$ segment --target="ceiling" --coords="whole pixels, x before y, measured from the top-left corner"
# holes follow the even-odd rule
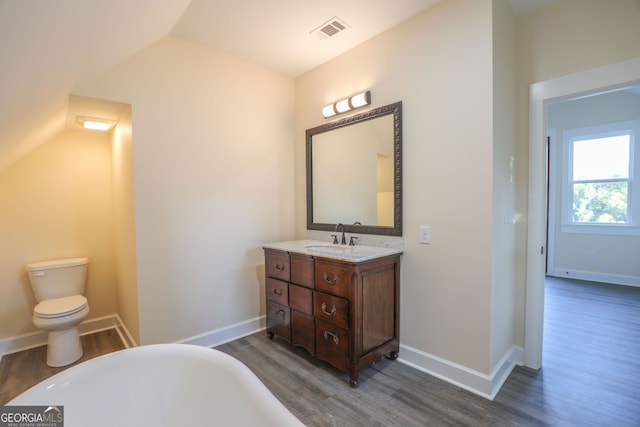
[[[290,76],[295,77],[345,52],[380,33],[441,2],[442,0],[326,0],[319,1],[283,0],[274,1],[256,0],[219,1],[203,0],[191,0],[190,4],[171,31],[172,35],[239,57]],[[547,5],[556,0],[506,0],[516,16],[521,16]],[[346,24],[346,29],[329,38],[320,38],[312,31],[331,21],[335,16]]]
[[[440,0],[324,0],[320,1],[282,0],[275,1],[255,0],[227,1],[193,0],[172,30],[171,34],[247,60],[290,76],[295,77],[327,61],[442,1]],[[330,37],[322,39],[311,32],[336,17],[344,23],[345,29]]]
[[[40,1],[0,0],[0,159],[0,170],[52,137],[67,126],[75,126],[75,114],[81,110],[78,97],[70,97],[75,87],[100,75],[161,38],[171,35],[227,53],[292,77],[297,76],[339,55],[370,38],[439,3],[444,0],[324,0],[315,2],[298,0],[162,0],[109,0],[54,0]],[[516,15],[528,13],[555,0],[507,0]],[[311,32],[336,16],[344,26],[345,30],[322,40]],[[103,113],[114,115],[113,111],[122,111],[116,108]],[[101,114],[98,107],[93,107],[93,114]]]

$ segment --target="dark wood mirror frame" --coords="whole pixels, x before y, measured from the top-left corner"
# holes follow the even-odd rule
[[[394,222],[393,226],[362,225],[344,224],[347,232],[365,234],[397,236],[402,236],[402,101],[381,107],[306,130],[306,176],[307,230],[335,231],[336,224],[320,223],[314,222],[313,213],[313,165],[312,152],[313,136],[333,130],[363,122],[393,113],[394,177],[393,176],[394,198],[393,212]]]

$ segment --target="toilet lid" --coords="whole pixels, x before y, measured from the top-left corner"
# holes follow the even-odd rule
[[[35,315],[42,318],[53,318],[60,317],[72,314],[84,309],[87,305],[87,299],[82,295],[72,295],[74,296],[65,297],[42,301],[34,308]]]

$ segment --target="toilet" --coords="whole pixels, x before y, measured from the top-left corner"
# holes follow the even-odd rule
[[[48,332],[47,365],[54,367],[66,366],[76,361],[82,357],[83,352],[78,331],[78,326],[87,316],[89,312],[88,300],[84,296],[88,258],[69,258],[27,264],[26,268],[37,303],[34,309],[33,322],[36,327]]]

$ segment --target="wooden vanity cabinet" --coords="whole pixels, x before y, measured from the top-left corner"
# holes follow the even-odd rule
[[[360,371],[385,356],[393,359],[397,358],[399,349],[399,301],[400,255],[393,255],[356,263],[265,248],[266,294],[267,315],[266,328],[269,337],[279,336],[292,344],[303,347],[313,356],[349,373],[351,386],[356,386]]]

